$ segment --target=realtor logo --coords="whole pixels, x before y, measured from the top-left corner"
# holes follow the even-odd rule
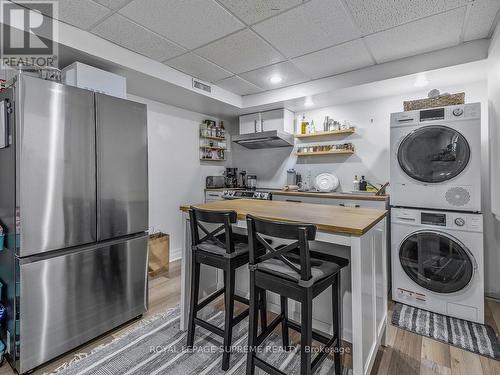
[[[1,0],[0,4],[1,6],[1,63],[2,67],[11,67],[15,68],[22,67],[26,68],[35,67],[57,67],[57,43],[55,43],[57,28],[57,24],[54,20],[57,16],[57,1],[13,1]]]

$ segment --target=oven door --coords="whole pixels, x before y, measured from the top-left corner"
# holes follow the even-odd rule
[[[397,154],[397,158],[399,165],[405,174],[411,178],[420,182],[427,183],[441,183],[452,179],[461,174],[468,164],[471,156],[470,147],[465,137],[459,132],[451,128],[440,125],[432,125],[417,129],[406,136],[401,142],[398,148]]]
[[[477,265],[470,251],[459,241],[444,233],[437,231],[422,230],[411,234],[402,241],[399,248],[399,257],[401,266],[405,272],[415,283],[424,288],[433,292],[440,293],[453,293],[465,289],[471,281]]]

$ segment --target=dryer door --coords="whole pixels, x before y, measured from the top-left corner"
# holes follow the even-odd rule
[[[470,148],[468,142],[462,134],[451,128],[440,125],[432,125],[417,129],[409,134],[403,139],[398,148],[397,155],[398,162],[403,171],[410,177],[418,181],[426,183],[440,183],[451,179],[459,175],[466,167],[470,159]]]
[[[399,257],[402,268],[411,279],[419,285],[431,291],[439,293],[451,293],[459,291],[465,288],[472,279],[475,266],[475,262],[472,258],[470,251],[462,244],[444,233],[433,231],[420,231],[414,233],[409,236],[401,243],[399,251]]]

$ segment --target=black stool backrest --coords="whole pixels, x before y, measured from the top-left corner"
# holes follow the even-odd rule
[[[316,226],[312,224],[302,223],[294,223],[273,221],[255,217],[251,215],[247,215],[247,225],[249,244],[249,263],[250,267],[269,259],[275,258],[280,260],[287,266],[299,275],[302,281],[308,281],[311,277],[311,265],[308,241],[314,240],[316,236]],[[261,235],[271,236],[276,238],[295,241],[285,246],[273,248]],[[300,269],[295,263],[284,257],[286,254],[294,251],[299,250]],[[261,248],[263,244],[266,251],[262,254]]]
[[[237,213],[234,211],[217,211],[205,210],[193,207],[190,207],[189,213],[192,242],[192,246],[195,247],[200,244],[207,241],[211,241],[215,243],[219,246],[225,249],[228,254],[233,253],[234,251],[234,243],[232,240],[232,224],[237,223]],[[202,223],[222,224],[210,232]],[[224,234],[225,242],[222,242],[216,237],[221,234]],[[200,234],[199,229],[206,235],[200,239]]]

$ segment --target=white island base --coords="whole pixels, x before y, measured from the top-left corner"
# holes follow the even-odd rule
[[[338,234],[318,230],[316,240],[324,243],[333,254],[350,259],[350,265],[342,270],[342,292],[343,310],[342,323],[343,327],[342,340],[352,343],[353,375],[370,374],[379,345],[385,345],[387,325],[387,305],[388,285],[387,278],[386,219],[383,219],[362,235]],[[189,218],[187,214],[183,212],[184,228],[184,238],[181,277],[181,315],[180,324],[182,331],[187,329],[190,292],[191,246]],[[313,300],[313,328],[332,335],[332,313],[331,290],[330,288]],[[223,286],[222,273],[213,268],[201,265],[201,277],[200,298],[208,295]],[[249,298],[249,271],[245,265],[237,270],[236,283],[236,294]],[[280,312],[279,297],[268,291],[268,310],[276,313]],[[292,320],[300,321],[300,304],[289,299],[289,315]],[[246,221],[238,220],[234,231],[246,231]]]

